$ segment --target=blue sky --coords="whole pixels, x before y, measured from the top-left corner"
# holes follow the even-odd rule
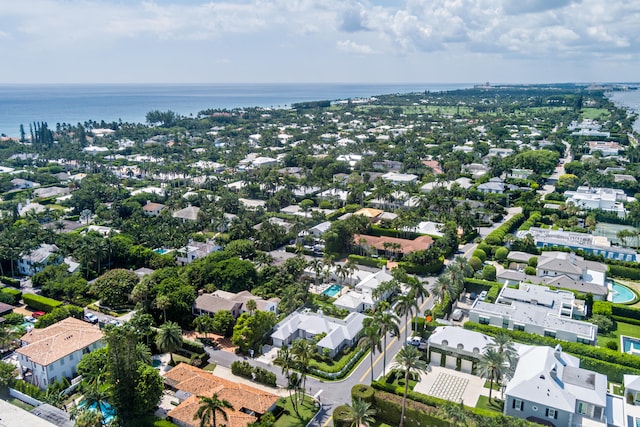
[[[110,83],[165,82],[178,83],[259,82],[398,82],[471,83],[488,81],[513,83],[639,81],[640,1],[566,0],[216,0],[0,0],[0,83]]]

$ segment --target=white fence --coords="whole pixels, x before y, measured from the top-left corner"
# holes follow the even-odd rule
[[[9,392],[10,396],[14,397],[20,400],[33,406],[38,406],[42,404],[42,402],[38,400],[19,391],[12,388],[9,388]]]

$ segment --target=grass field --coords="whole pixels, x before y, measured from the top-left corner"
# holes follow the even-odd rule
[[[299,405],[299,418],[294,409],[291,400],[288,398],[281,398],[277,405],[284,407],[284,412],[276,421],[273,425],[275,427],[305,427],[314,416],[318,410],[315,406],[312,398],[306,395],[301,405]]]
[[[583,108],[581,111],[581,117],[584,119],[602,119],[604,120],[608,118],[610,114],[607,109],[593,108]]]
[[[503,411],[503,407],[504,403],[503,401],[496,401],[493,395],[490,403],[488,397],[489,396],[480,395],[477,403],[475,408],[479,408],[500,413],[504,412]]]
[[[640,338],[640,327],[633,325],[621,322],[617,322],[617,329],[605,335],[601,334],[598,334],[598,345],[601,347],[606,347],[608,341],[615,341],[617,345],[620,346],[620,336],[624,335],[636,338]]]

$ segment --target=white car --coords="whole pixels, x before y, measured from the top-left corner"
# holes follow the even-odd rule
[[[455,309],[451,315],[451,319],[455,321],[459,321],[463,318],[464,314],[462,310],[460,309]]]
[[[487,290],[483,291],[479,294],[478,299],[478,300],[483,301],[485,300],[487,295],[487,291],[485,291]]]
[[[24,319],[26,322],[35,323],[37,319],[33,318],[35,317],[29,316],[25,316]]]
[[[90,323],[97,323],[99,319],[98,318],[95,314],[91,313],[86,313],[84,317],[84,320]]]

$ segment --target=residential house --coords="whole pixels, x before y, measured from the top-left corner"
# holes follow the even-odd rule
[[[257,310],[277,313],[277,307],[280,301],[280,298],[272,298],[265,300],[260,297],[255,296],[248,291],[244,291],[237,293],[233,293],[221,290],[217,290],[209,294],[201,293],[196,299],[192,308],[192,313],[197,316],[204,315],[212,316],[219,311],[230,311],[234,318],[238,318],[242,313],[247,312],[246,302],[253,299],[256,303]]]
[[[463,171],[472,174],[472,179],[478,179],[483,176],[487,174],[490,169],[489,167],[483,164],[479,163],[473,163],[463,166]]]
[[[62,261],[62,257],[57,254],[58,250],[58,246],[44,243],[31,252],[21,254],[17,264],[18,272],[23,275],[32,276],[41,271],[47,265],[59,265]]]
[[[360,234],[355,234],[353,238],[356,245],[364,245],[368,249],[372,248],[379,252],[398,254],[407,254],[415,251],[428,249],[435,242],[431,236],[420,236],[412,240],[385,236],[376,236]]]
[[[552,291],[547,287],[521,283],[517,290],[505,284],[494,304],[479,299],[475,300],[469,312],[469,320],[481,324],[488,324],[511,330],[519,330],[543,336],[547,336],[561,340],[595,345],[597,338],[597,328],[595,324],[574,319],[573,317],[585,317],[586,311],[584,303],[576,301],[571,292],[563,291]]]
[[[223,423],[228,427],[244,427],[256,423],[262,415],[274,409],[280,397],[272,393],[247,385],[215,376],[209,372],[185,363],[181,363],[164,374],[165,385],[176,392],[175,396],[179,404],[167,413],[168,418],[181,427],[197,427],[201,425],[200,419],[195,415],[201,405],[200,396],[211,396],[217,393],[218,399],[230,402],[233,409],[228,408],[224,409],[227,416]]]
[[[446,181],[442,182],[434,181],[427,183],[421,186],[421,191],[425,193],[429,193],[434,189],[438,187],[444,187],[450,190],[454,184],[459,186],[464,189],[468,189],[472,187],[472,181],[468,178],[462,177],[452,181]]]
[[[563,231],[562,229],[556,230],[532,227],[528,230],[520,231],[517,232],[517,238],[524,239],[528,233],[533,237],[538,248],[567,248],[571,250],[580,250],[586,253],[597,255],[601,255],[606,258],[626,261],[637,262],[639,259],[637,252],[632,249],[619,246],[613,246],[608,238],[589,234]]]
[[[10,181],[10,182],[13,186],[12,190],[16,190],[27,189],[37,187],[41,185],[32,181],[20,178],[15,178]]]
[[[147,202],[142,208],[143,211],[146,216],[158,217],[161,213],[166,207],[164,204],[151,202],[152,201],[147,201]]]
[[[53,186],[51,187],[41,187],[34,189],[33,193],[33,197],[46,199],[47,198],[57,197],[67,195],[72,191],[67,187],[61,187]]]
[[[176,261],[181,265],[185,265],[190,263],[197,259],[201,259],[214,252],[222,250],[222,247],[218,245],[212,240],[208,240],[205,242],[194,241],[190,239],[189,243],[176,251]]]
[[[393,172],[389,172],[383,175],[382,174],[382,179],[396,185],[414,183],[416,183],[418,179],[418,176],[413,174],[406,174]]]
[[[488,182],[481,184],[477,186],[477,190],[481,192],[486,193],[500,194],[504,193],[505,187],[504,181],[497,177],[493,177]]]
[[[510,148],[495,148],[495,147],[489,149],[488,156],[489,157],[499,156],[503,158],[513,154],[514,150]]]
[[[450,369],[455,369],[459,366],[461,372],[470,373],[474,373],[478,362],[484,353],[487,346],[493,344],[493,339],[483,334],[462,328],[451,326],[437,326],[428,338],[427,354],[431,365],[436,366],[444,366]]]
[[[563,352],[561,346],[553,347],[530,347],[519,354],[519,361],[512,379],[507,384],[505,394],[504,414],[551,426],[597,426],[604,427],[608,425],[605,411],[607,407],[607,389],[608,385],[606,376],[580,367],[580,359]]]
[[[589,154],[593,155],[597,151],[599,151],[603,157],[613,156],[617,156],[619,152],[622,148],[617,142],[611,141],[589,141],[588,144],[589,150]]]
[[[635,427],[640,425],[640,375],[631,375],[625,374],[623,377],[624,392],[625,396],[624,401],[624,413],[627,423],[623,427]]]
[[[527,179],[533,174],[533,170],[529,169],[525,169],[513,168],[508,176],[508,178],[519,179]]]
[[[368,309],[372,309],[378,301],[386,300],[390,295],[389,291],[374,298],[374,293],[382,283],[393,280],[393,276],[383,266],[383,269],[373,274],[368,274],[364,277],[351,289],[344,293],[334,301],[333,305],[339,308],[345,309],[351,312],[357,312],[361,313]]]
[[[172,217],[180,219],[184,222],[189,221],[198,221],[198,214],[201,208],[194,206],[189,206],[185,208],[174,212],[173,211]]]
[[[77,365],[85,354],[104,346],[103,335],[98,326],[70,317],[43,329],[33,329],[21,337],[22,347],[16,350],[22,374],[34,384],[42,389],[46,389],[51,384],[64,378],[74,378]]]
[[[309,229],[309,233],[310,233],[317,238],[320,238],[329,229],[331,225],[331,221],[326,221],[312,227]]]
[[[289,346],[294,341],[298,339],[311,339],[320,334],[326,334],[315,344],[320,352],[327,352],[332,358],[341,350],[356,344],[363,326],[363,322],[366,316],[357,312],[353,312],[343,319],[339,319],[327,316],[320,311],[316,313],[305,310],[293,312],[274,327],[274,331],[271,336],[275,347]]]
[[[620,218],[624,218],[627,213],[622,203],[634,200],[627,197],[623,190],[608,188],[594,188],[586,186],[580,186],[574,191],[565,191],[564,194],[567,198],[566,203],[572,203],[576,206],[587,210],[596,209],[616,213]]]

